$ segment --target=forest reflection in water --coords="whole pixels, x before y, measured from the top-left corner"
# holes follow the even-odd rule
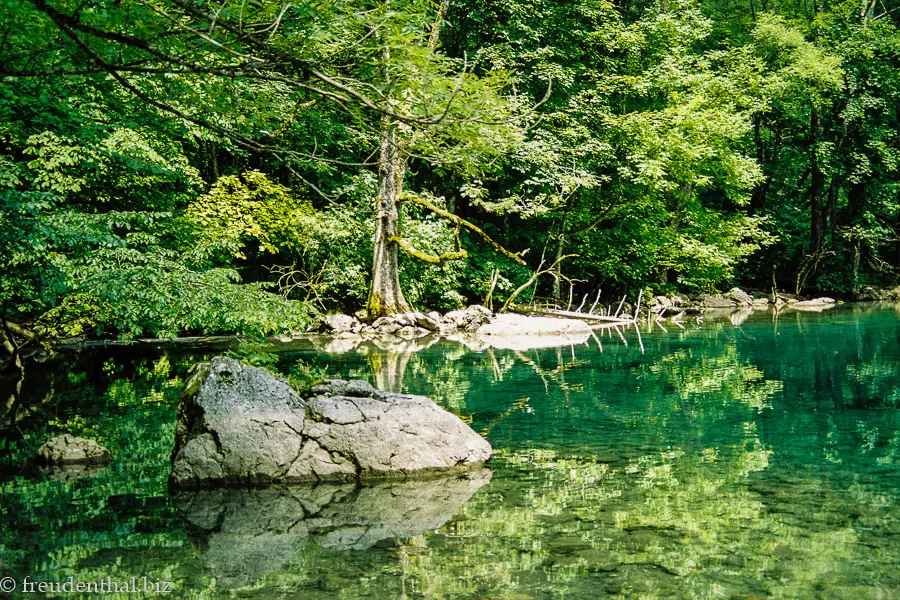
[[[243,597],[362,598],[648,598],[774,597],[779,598],[888,598],[900,595],[900,468],[900,327],[896,310],[847,307],[824,314],[755,315],[736,326],[729,317],[660,330],[601,331],[581,344],[529,350],[476,347],[445,341],[380,348],[372,342],[343,349],[308,346],[281,353],[276,367],[285,372],[302,364],[332,377],[359,377],[385,388],[429,395],[487,436],[497,452],[490,478],[446,485],[412,484],[407,492],[346,490],[324,512],[305,496],[246,499],[233,490],[212,502],[170,497],[164,489],[176,401],[187,366],[199,357],[171,356],[83,365],[42,373],[41,384],[25,382],[22,392],[45,404],[16,423],[23,434],[6,436],[7,471],[14,472],[30,447],[56,432],[84,433],[102,440],[118,458],[106,471],[73,482],[12,473],[0,482],[3,561],[11,573],[47,578],[145,574],[171,579],[182,597],[214,597],[232,592]],[[279,551],[246,545],[267,539],[235,507],[255,506]],[[418,528],[403,498],[432,510]],[[396,519],[380,497],[400,497]],[[239,562],[225,550],[243,548]]]

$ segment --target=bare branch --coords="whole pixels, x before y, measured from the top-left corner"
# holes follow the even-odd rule
[[[507,299],[501,308],[499,312],[505,312],[514,299],[522,292],[535,283],[540,276],[546,274],[553,274],[558,277],[558,265],[565,259],[577,256],[576,254],[563,255],[557,259],[546,269],[542,269],[544,263],[543,259],[528,281],[518,287]]]

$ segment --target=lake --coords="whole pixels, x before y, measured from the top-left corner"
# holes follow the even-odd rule
[[[847,305],[820,314],[759,312],[744,320],[686,318],[682,324],[600,331],[583,343],[543,349],[487,349],[446,341],[382,349],[371,343],[301,343],[271,356],[257,352],[247,358],[281,371],[366,379],[386,389],[428,395],[488,438],[496,453],[488,468],[463,477],[357,488],[352,485],[217,491],[169,495],[166,485],[178,397],[191,365],[205,357],[185,354],[84,353],[69,360],[30,365],[24,380],[1,380],[0,571],[19,582],[98,581],[170,582],[174,598],[478,598],[488,600],[631,598],[900,598],[900,308]],[[63,432],[95,438],[112,451],[115,460],[108,468],[82,474],[22,471],[22,466],[42,441]]]

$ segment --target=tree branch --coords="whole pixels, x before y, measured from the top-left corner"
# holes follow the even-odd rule
[[[503,247],[491,238],[482,230],[472,223],[460,217],[440,208],[420,197],[405,192],[401,197],[401,200],[407,200],[424,207],[438,215],[453,222],[459,226],[465,227],[476,234],[495,250],[510,259],[523,266],[526,264],[520,253],[513,253]]]
[[[463,249],[453,252],[449,252],[436,256],[428,254],[417,249],[408,241],[397,236],[391,236],[388,241],[397,243],[399,247],[409,254],[425,262],[442,266],[446,263],[453,260],[460,260],[468,257],[467,252]]]

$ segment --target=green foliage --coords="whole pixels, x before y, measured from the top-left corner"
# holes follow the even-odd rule
[[[452,1],[436,47],[428,45],[437,16],[434,2],[398,0],[371,5],[353,0],[287,7],[275,2],[207,4],[189,11],[180,3],[122,5],[104,0],[89,10],[62,2],[23,4],[10,0],[3,5],[0,65],[0,299],[5,315],[73,334],[133,336],[235,331],[262,333],[301,327],[309,310],[296,302],[350,311],[364,305],[369,287],[378,178],[377,152],[386,127],[394,127],[405,168],[404,189],[474,223],[505,247],[526,253],[527,270],[504,259],[449,223],[412,206],[401,209],[402,238],[432,256],[465,248],[468,259],[436,266],[401,257],[401,280],[411,301],[421,308],[447,309],[483,299],[498,268],[496,295],[510,294],[544,258],[577,253],[561,267],[581,293],[600,286],[612,293],[639,287],[706,291],[739,283],[769,287],[774,267],[780,285],[851,293],[868,284],[890,284],[898,277],[900,46],[897,13],[865,14],[850,0],[820,7],[791,0],[763,6],[729,0],[652,0],[633,3],[490,0],[476,4]],[[267,33],[239,34],[245,23],[269,23]]]
[[[294,245],[300,242],[293,230],[294,224],[314,216],[312,205],[294,197],[289,189],[272,181],[264,174],[258,171],[248,171],[239,176],[224,176],[217,180],[208,193],[201,196],[190,204],[184,217],[212,240],[228,240],[241,249],[251,239],[259,244],[259,252],[278,253],[281,246],[296,251],[304,247]],[[235,258],[247,258],[243,252],[236,251]]]

